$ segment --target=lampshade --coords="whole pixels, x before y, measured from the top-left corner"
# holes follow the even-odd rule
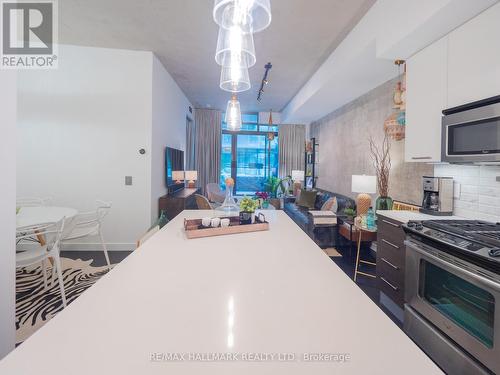
[[[185,179],[189,181],[196,181],[198,177],[197,172],[196,170],[192,171],[186,171],[185,174]]]
[[[229,67],[222,67],[221,71],[220,84],[220,89],[231,92],[240,92],[248,90],[251,88],[250,80],[248,70],[248,68],[236,67],[233,68]]]
[[[352,175],[352,192],[372,194],[376,193],[376,176],[362,175]]]
[[[242,122],[241,119],[241,113],[240,104],[235,95],[234,94],[229,102],[228,100],[225,116],[225,121],[228,126],[231,130],[240,130]]]
[[[220,27],[219,30],[215,59],[218,64],[225,67],[238,68],[248,68],[256,64],[256,60],[255,47],[252,33],[244,33],[239,26],[234,26],[228,29]]]
[[[295,181],[304,181],[304,176],[305,172],[301,170],[292,170],[292,180]]]
[[[176,181],[180,181],[184,180],[184,171],[172,171],[172,179]]]
[[[258,32],[263,30],[268,27],[271,22],[272,17],[271,12],[270,0],[215,0],[214,4],[213,15],[214,21],[220,26],[226,28],[233,26],[235,24],[241,25],[246,32]]]

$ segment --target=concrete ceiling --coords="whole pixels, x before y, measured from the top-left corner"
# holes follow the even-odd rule
[[[219,89],[220,68],[214,60],[218,29],[212,18],[213,0],[60,0],[59,5],[59,40],[64,44],[153,51],[158,57],[194,106],[224,109],[230,94]],[[239,95],[243,111],[275,110],[280,112],[376,1],[374,0],[271,0],[273,18],[270,28],[254,35],[257,58],[257,64],[249,70],[252,89]],[[270,81],[260,104],[256,100],[257,94],[264,71],[264,66],[269,60],[273,65],[270,75]]]

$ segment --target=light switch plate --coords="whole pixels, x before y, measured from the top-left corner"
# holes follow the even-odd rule
[[[461,184],[457,182],[454,182],[453,196],[455,199],[459,199],[461,194]]]
[[[130,186],[128,185],[132,185],[132,176],[125,176],[125,185]]]

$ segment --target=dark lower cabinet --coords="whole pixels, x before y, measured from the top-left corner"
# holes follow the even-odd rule
[[[378,219],[377,262],[377,283],[380,291],[388,297],[399,306],[403,309],[404,301],[405,265],[405,254],[406,250],[404,244],[405,234],[401,226],[404,223],[391,219],[387,218],[382,215],[378,214]]]
[[[163,210],[170,221],[184,210],[189,209],[197,209],[195,194],[201,194],[201,189],[197,188],[185,188],[172,194],[168,194],[164,196],[159,198],[159,214]]]

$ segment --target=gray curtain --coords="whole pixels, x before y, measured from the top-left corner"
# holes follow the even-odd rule
[[[197,184],[202,190],[205,195],[206,185],[211,182],[218,183],[220,178],[221,139],[221,111],[217,110],[201,109],[196,109],[195,112],[195,168],[198,172],[198,179]]]
[[[186,118],[186,166],[185,170],[196,170],[196,133],[194,121],[190,118]]]
[[[282,178],[291,175],[292,170],[304,170],[304,156],[306,136],[306,130],[305,125],[279,125],[278,129],[279,153],[279,176]]]

